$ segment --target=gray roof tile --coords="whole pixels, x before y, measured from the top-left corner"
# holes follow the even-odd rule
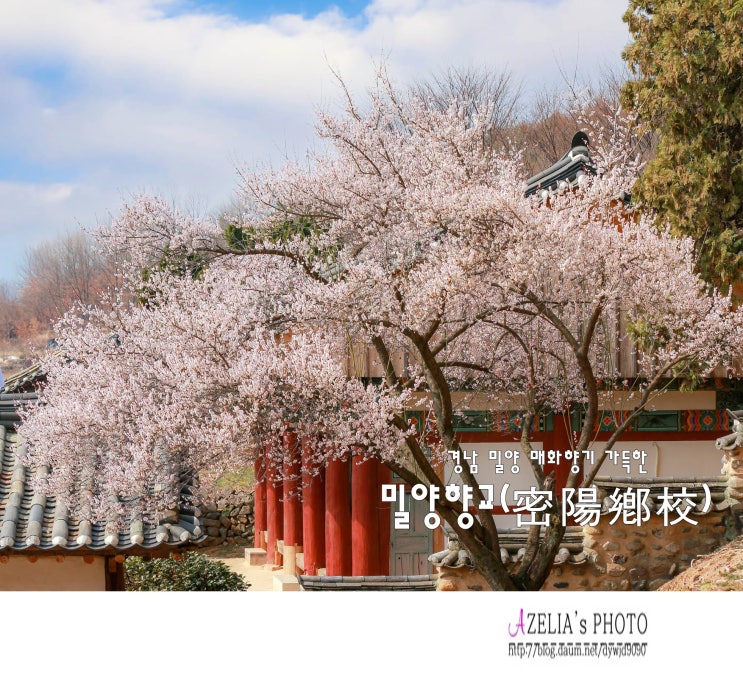
[[[85,553],[95,552],[122,553],[164,552],[177,547],[183,548],[201,542],[204,537],[198,511],[188,505],[188,498],[184,492],[180,508],[168,511],[158,523],[145,523],[140,515],[133,514],[122,522],[113,516],[103,523],[93,523],[73,517],[63,503],[33,490],[29,483],[34,473],[44,476],[48,474],[46,467],[40,467],[38,471],[31,471],[21,463],[18,457],[24,447],[14,426],[16,421],[5,417],[14,415],[16,403],[36,398],[36,394],[16,395],[0,394],[0,421],[6,424],[0,426],[0,532],[0,553],[12,552],[45,551]]]
[[[561,188],[575,185],[579,178],[587,173],[591,174],[595,172],[590,156],[589,150],[586,144],[587,140],[586,136],[580,137],[581,133],[577,133],[573,140],[572,148],[560,159],[550,167],[526,180],[525,196],[529,196],[539,192],[543,196]]]
[[[0,390],[0,394],[7,393],[32,392],[36,390],[38,385],[46,378],[46,372],[39,361],[30,366],[5,378],[5,385]]]

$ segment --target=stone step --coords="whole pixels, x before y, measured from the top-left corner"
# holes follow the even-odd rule
[[[296,576],[278,573],[273,576],[273,591],[300,591],[300,587],[299,582]]]
[[[245,548],[245,558],[250,566],[261,566],[266,564],[267,560],[267,553],[265,549],[255,548]]]

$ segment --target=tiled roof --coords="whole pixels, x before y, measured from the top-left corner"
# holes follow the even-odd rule
[[[8,394],[0,392],[0,426],[14,428],[20,421],[20,417],[18,413],[18,406],[23,404],[37,401],[37,393],[20,393]]]
[[[13,374],[5,378],[5,384],[0,390],[0,394],[7,393],[32,392],[36,390],[39,383],[46,377],[46,372],[42,367],[41,363],[35,363],[29,367]]]
[[[583,549],[583,536],[581,528],[567,528],[554,561],[555,566],[567,563],[578,565],[586,562],[588,558]],[[519,563],[524,555],[526,550],[527,529],[518,529],[516,530],[499,530],[498,534],[501,559],[504,564]],[[436,567],[472,567],[472,562],[470,556],[464,549],[460,549],[457,539],[449,539],[449,548],[429,556],[428,560]]]
[[[544,197],[548,192],[574,185],[582,175],[595,172],[587,146],[588,138],[582,133],[577,133],[573,138],[571,149],[560,159],[550,167],[528,179],[526,185],[525,195],[529,196],[541,192]]]
[[[649,478],[645,477],[629,478],[597,477],[594,482],[599,491],[599,497],[603,499],[602,513],[608,513],[611,505],[609,497],[615,490],[625,491],[635,489],[648,489],[649,493],[646,504],[652,514],[663,505],[663,495],[678,494],[685,490],[686,494],[691,495],[684,503],[692,506],[691,515],[704,515],[714,512],[721,512],[737,504],[727,496],[728,484],[728,478],[724,476],[712,478]],[[705,485],[709,492],[708,500]]]
[[[303,590],[308,591],[396,591],[400,590],[409,591],[430,591],[435,590],[437,575],[389,576],[314,576],[298,575],[298,579]]]
[[[109,522],[93,523],[75,518],[61,502],[34,491],[28,483],[36,472],[23,465],[15,453],[21,454],[24,447],[14,426],[18,418],[14,408],[14,398],[24,401],[35,398],[35,394],[17,395],[4,395],[0,397],[0,440],[2,447],[0,459],[0,553],[32,551],[36,550],[60,553],[129,553],[134,554],[163,553],[175,547],[185,548],[204,539],[198,509],[189,508],[185,492],[179,508],[164,514],[158,523],[144,523],[141,517],[134,514],[120,522],[113,517]],[[37,471],[42,476],[48,473],[44,466]]]

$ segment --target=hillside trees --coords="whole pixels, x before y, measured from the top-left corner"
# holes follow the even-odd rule
[[[0,342],[8,341],[21,352],[25,344],[50,337],[53,324],[63,316],[73,305],[90,305],[99,301],[103,292],[114,283],[114,263],[99,250],[90,234],[80,231],[68,233],[38,244],[27,252],[18,284],[12,287],[7,284],[0,285],[0,321],[1,329]]]
[[[632,0],[624,17],[633,39],[623,55],[634,76],[624,87],[623,100],[638,112],[643,122],[658,133],[657,157],[646,168],[635,189],[635,196],[653,209],[679,233],[690,235],[698,242],[699,268],[710,282],[727,284],[735,282],[743,272],[743,37],[743,4],[737,0]]]
[[[49,357],[45,405],[31,411],[21,431],[29,443],[29,461],[51,463],[49,478],[36,483],[87,513],[105,515],[122,496],[137,500],[146,513],[171,500],[168,481],[183,466],[200,471],[202,482],[227,468],[245,465],[266,452],[279,463],[284,455],[282,435],[288,427],[314,442],[314,467],[354,449],[381,460],[408,484],[421,484],[437,493],[436,511],[458,536],[493,589],[540,589],[565,531],[554,478],[528,456],[531,423],[542,414],[583,406],[586,416],[573,448],[587,450],[594,436],[600,389],[619,380],[611,349],[619,314],[626,316],[640,349],[637,414],[674,374],[708,375],[716,365],[729,363],[743,313],[731,310],[729,298],[706,291],[694,271],[693,243],[658,231],[651,216],[623,214],[617,200],[637,176],[630,134],[619,116],[594,141],[592,152],[598,175],[584,178],[577,192],[553,195],[547,203],[523,195],[524,172],[517,157],[498,153],[489,143],[487,102],[477,110],[452,100],[448,107],[434,106],[420,93],[399,91],[382,73],[365,107],[348,95],[342,114],[321,113],[317,125],[324,149],[307,160],[271,172],[241,171],[241,206],[224,226],[181,216],[156,199],[144,198],[127,207],[104,239],[112,251],[127,250],[122,289],[106,307],[67,317],[57,330],[66,354]],[[512,575],[503,564],[493,515],[484,505],[477,478],[465,465],[461,481],[473,489],[474,503],[469,509],[444,494],[446,464],[460,447],[454,418],[476,397],[492,406],[518,404],[522,414],[521,446],[532,466],[536,491],[555,492],[553,505],[538,514],[520,570]],[[349,347],[370,347],[385,374],[381,384],[347,369]],[[146,300],[125,293],[142,289],[142,270],[164,251],[184,264],[148,270]],[[430,413],[433,433],[423,442],[408,416],[411,409]],[[75,485],[80,476],[95,480],[95,496],[81,500]],[[568,488],[590,483],[600,463],[592,470],[569,475]],[[190,266],[194,253],[208,256],[197,277]],[[629,420],[614,432],[605,448],[609,450]]]
[[[22,273],[22,282],[20,290],[20,305],[27,318],[41,328],[48,328],[75,304],[89,305],[97,301],[105,288],[113,283],[113,265],[97,248],[91,236],[83,231],[75,231],[42,243],[30,250],[27,254]]]
[[[3,341],[11,340],[17,336],[17,330],[18,318],[17,309],[18,305],[17,298],[8,284],[0,281],[0,339]]]

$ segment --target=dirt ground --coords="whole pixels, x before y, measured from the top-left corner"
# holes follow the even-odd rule
[[[661,587],[658,591],[743,591],[743,538],[739,538],[711,554],[697,558],[688,569]]]
[[[249,592],[275,591],[274,576],[279,569],[271,569],[271,566],[251,566],[245,558],[245,548],[252,548],[252,543],[235,544],[211,546],[200,551],[205,554],[211,559],[223,562],[231,570],[241,575],[249,585]]]

